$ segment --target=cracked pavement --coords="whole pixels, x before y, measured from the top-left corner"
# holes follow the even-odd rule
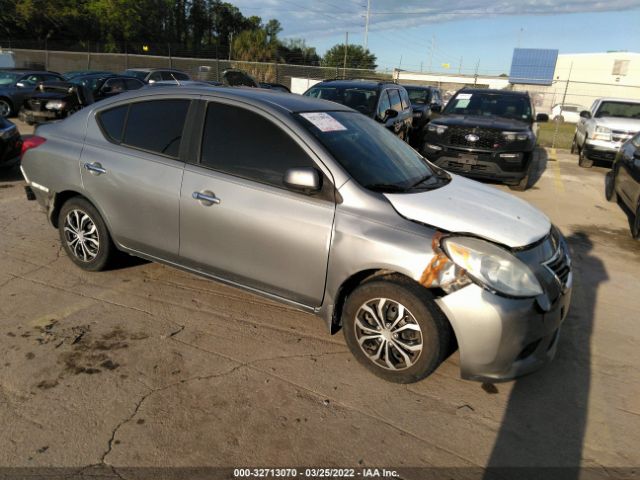
[[[161,265],[132,260],[116,270],[99,273],[82,272],[64,256],[58,237],[34,202],[26,202],[18,170],[0,171],[0,412],[0,467],[63,467],[74,475],[100,474],[117,478],[135,478],[126,467],[279,467],[292,466],[455,467],[470,475],[481,467],[530,466],[590,467],[594,479],[640,463],[637,447],[640,443],[639,313],[640,243],[630,240],[626,217],[620,208],[603,200],[604,168],[578,169],[575,157],[561,153],[559,162],[549,162],[534,188],[519,195],[544,210],[568,237],[573,251],[576,279],[573,305],[561,336],[557,359],[542,371],[517,381],[488,386],[459,379],[456,352],[430,378],[413,385],[392,385],[370,375],[351,357],[341,335],[329,336],[321,319],[247,293]]]

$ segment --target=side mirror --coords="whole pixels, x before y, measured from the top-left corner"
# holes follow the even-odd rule
[[[536,122],[547,122],[549,121],[549,117],[547,114],[543,113],[540,113],[536,115]]]
[[[26,88],[26,84],[22,82],[17,82],[16,85],[17,88]]]
[[[591,112],[587,110],[584,110],[580,112],[580,117],[586,119],[590,119],[591,117]]]
[[[383,122],[383,123],[390,119],[394,118],[398,116],[398,112],[396,110],[392,109],[387,109],[382,117],[378,117],[379,121]]]
[[[430,107],[431,111],[435,113],[440,113],[442,110],[442,106],[438,104],[432,104]]]
[[[284,184],[288,187],[294,190],[309,194],[319,191],[321,188],[321,178],[319,173],[315,168],[309,167],[299,167],[295,168],[292,168],[286,171],[284,178]]]

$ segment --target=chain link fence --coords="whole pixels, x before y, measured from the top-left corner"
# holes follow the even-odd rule
[[[45,69],[60,72],[83,70],[100,70],[118,72],[131,68],[174,68],[187,72],[195,80],[221,81],[223,72],[228,69],[240,69],[247,72],[260,82],[273,82],[282,84],[295,91],[300,89],[299,84],[309,86],[316,81],[332,78],[371,78],[383,80],[391,80],[391,75],[372,70],[336,67],[325,67],[287,64],[275,62],[250,62],[234,60],[203,58],[194,58],[132,54],[99,53],[19,49],[13,49],[17,67]],[[295,84],[291,79],[306,80]]]

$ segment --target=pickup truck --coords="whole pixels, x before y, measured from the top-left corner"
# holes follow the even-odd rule
[[[590,110],[585,110],[580,113],[580,119],[577,125],[571,149],[572,153],[578,153],[580,167],[588,168],[592,167],[594,161],[613,162],[621,145],[635,134],[640,131],[640,100],[609,98],[600,98],[595,101]]]

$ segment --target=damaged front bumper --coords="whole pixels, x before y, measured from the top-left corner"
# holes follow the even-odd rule
[[[520,299],[508,298],[494,294],[475,284],[469,285],[437,300],[438,305],[448,318],[454,330],[459,345],[461,376],[466,379],[489,382],[507,381],[532,372],[540,368],[552,360],[555,354],[561,325],[568,311],[571,297],[572,282],[570,278],[563,291],[555,301],[543,310],[535,298]]]

